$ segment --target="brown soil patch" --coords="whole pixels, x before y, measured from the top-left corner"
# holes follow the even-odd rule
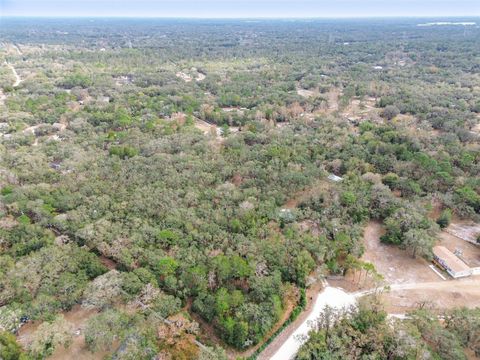
[[[18,225],[18,221],[14,218],[10,216],[7,216],[0,219],[0,228],[8,230]]]
[[[469,278],[443,281],[441,280],[427,283],[411,284],[411,287],[404,289],[397,289],[393,285],[390,292],[383,295],[388,313],[403,313],[413,310],[422,304],[439,309],[448,309],[463,306],[471,308],[477,307],[480,302],[480,276],[474,276]]]
[[[465,349],[464,352],[468,360],[479,360],[480,358],[476,356],[474,351],[470,349]]]
[[[371,97],[361,99],[357,98],[351,100],[349,104],[341,113],[342,116],[349,118],[353,118],[357,120],[362,120],[376,112],[379,113],[375,106],[376,104],[376,99]]]
[[[385,232],[382,224],[376,221],[370,221],[366,227],[364,232],[365,252],[361,259],[373,263],[376,269],[385,279],[387,283],[392,284],[413,283],[435,281],[440,278],[428,267],[429,263],[422,258],[414,258],[407,252],[393,245],[387,245],[380,242],[380,238]]]
[[[328,103],[328,112],[334,112],[339,110],[339,99],[342,94],[341,90],[337,89],[332,89],[334,90],[329,91],[326,95]]]
[[[195,119],[195,127],[200,130],[206,135],[212,134],[219,135],[217,126],[209,123],[205,121],[199,119]]]
[[[362,290],[366,288],[371,288],[371,284],[367,284],[363,285],[362,282],[357,281],[360,275],[355,275],[349,272],[346,276],[342,277],[337,277],[327,278],[329,285],[333,287],[342,289],[348,292],[356,292]]]
[[[439,218],[441,214],[443,209],[441,201],[437,199],[433,199],[431,203],[432,209],[429,211],[428,216],[431,220],[435,221]]]
[[[99,257],[100,262],[110,270],[116,269],[117,267],[117,263],[111,259],[106,257],[102,255],[102,256]]]
[[[297,192],[284,204],[283,208],[288,209],[293,209],[303,202],[320,193],[329,189],[331,183],[330,183],[324,179],[320,179],[311,186],[303,190]]]
[[[297,94],[303,97],[308,98],[315,96],[317,94],[314,91],[308,90],[301,88],[297,88]]]
[[[449,233],[467,242],[471,242],[476,243],[477,238],[480,234],[480,224],[477,224],[469,222],[462,221],[458,221],[450,224],[446,230]]]
[[[96,310],[83,308],[79,305],[75,305],[70,311],[63,313],[65,320],[71,324],[74,331],[72,344],[67,348],[60,347],[47,359],[52,360],[76,359],[83,360],[101,360],[111,352],[101,352],[91,353],[87,348],[85,343],[84,332],[88,319],[89,319],[98,312]],[[41,322],[30,322],[22,327],[19,331],[17,339],[22,346],[25,347],[32,341],[32,335],[34,334]]]

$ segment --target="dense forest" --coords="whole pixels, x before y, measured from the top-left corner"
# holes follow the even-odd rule
[[[418,20],[320,21],[282,21],[56,20],[6,19],[0,29],[2,63],[0,73],[0,310],[0,359],[42,359],[73,341],[63,315],[78,307],[92,310],[84,335],[89,351],[118,359],[225,359],[225,350],[240,352],[264,341],[310,282],[310,273],[343,274],[363,253],[362,232],[367,220],[382,220],[387,230],[381,241],[401,247],[416,256],[430,257],[436,233],[454,217],[480,221],[480,31],[478,26],[418,27]],[[471,316],[459,309],[445,315],[452,320],[442,327],[421,309],[392,331],[382,310],[361,307],[336,321],[331,331],[320,328],[298,355],[298,359],[410,358],[410,338],[419,339],[414,351],[429,351],[432,336],[449,356],[439,354],[440,358],[453,359],[466,340],[458,324]],[[24,322],[41,324],[27,347],[19,347],[14,336]],[[441,204],[442,212],[438,220],[427,217],[433,199]],[[364,342],[342,350],[337,347],[357,338]],[[367,347],[371,357],[350,355]],[[174,321],[183,323],[181,330],[170,328]],[[210,341],[201,336],[204,330],[211,334]],[[328,179],[332,173],[343,181]],[[375,335],[364,340],[365,331]]]

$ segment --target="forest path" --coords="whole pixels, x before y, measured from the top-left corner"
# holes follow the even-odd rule
[[[21,82],[23,81],[18,74],[14,66],[11,64],[7,62],[5,62],[5,65],[10,68],[15,78],[15,82],[12,85],[14,88],[20,85]]]

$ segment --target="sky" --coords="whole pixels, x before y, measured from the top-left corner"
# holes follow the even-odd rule
[[[449,17],[480,16],[480,0],[296,0],[196,0],[48,0],[0,0],[0,16],[83,17],[169,17],[206,18],[340,18],[363,17]]]

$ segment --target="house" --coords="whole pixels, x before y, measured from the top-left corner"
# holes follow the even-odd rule
[[[434,262],[440,266],[444,269],[454,278],[466,277],[472,275],[472,269],[458,257],[444,246],[436,246],[432,249],[433,253]]]

